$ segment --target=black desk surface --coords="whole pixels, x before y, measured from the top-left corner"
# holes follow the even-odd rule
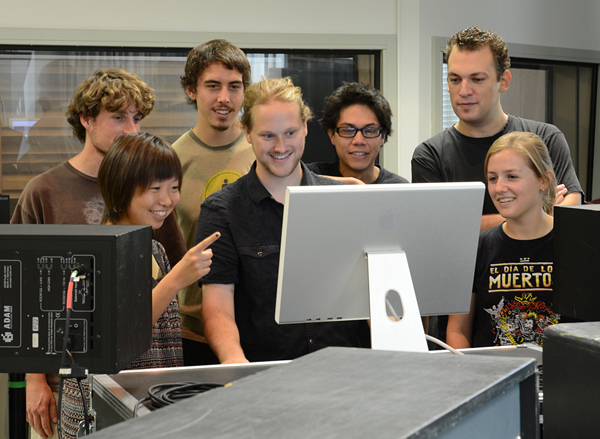
[[[297,437],[433,437],[514,386],[535,375],[535,362],[530,359],[489,356],[465,356],[336,348],[328,348],[237,381],[230,386],[213,390],[143,416],[94,433],[96,439],[122,437],[130,439],[152,437],[188,438]],[[428,433],[418,434],[426,425]]]

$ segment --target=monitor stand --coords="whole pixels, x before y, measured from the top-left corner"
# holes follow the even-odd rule
[[[378,253],[367,252],[368,277],[369,287],[372,349],[401,351],[424,352],[428,351],[424,330],[405,251],[400,252]],[[394,320],[388,316],[388,294],[393,295],[398,294],[401,302],[402,314],[400,320]]]

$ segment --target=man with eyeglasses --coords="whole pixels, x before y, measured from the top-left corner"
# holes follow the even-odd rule
[[[366,184],[409,183],[406,179],[389,171],[375,164],[380,149],[392,133],[391,110],[388,102],[379,91],[368,85],[357,83],[345,83],[327,98],[323,117],[321,121],[322,127],[328,134],[338,156],[338,161],[330,163],[312,163],[307,165],[311,171],[323,175],[334,177],[353,177]]]

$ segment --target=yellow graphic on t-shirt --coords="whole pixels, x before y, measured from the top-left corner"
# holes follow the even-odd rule
[[[226,170],[217,173],[211,177],[205,186],[202,199],[204,201],[207,197],[231,183],[235,181],[243,175],[236,171]]]
[[[510,263],[490,264],[490,270],[488,292],[490,293],[524,291],[552,291],[552,278],[553,266],[552,262],[527,262],[525,263]]]

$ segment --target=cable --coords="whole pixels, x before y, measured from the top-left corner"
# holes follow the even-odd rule
[[[62,427],[61,423],[63,386],[64,378],[76,378],[82,399],[82,404],[84,413],[85,429],[86,436],[90,434],[89,425],[89,417],[87,403],[83,386],[81,380],[87,376],[87,371],[75,364],[73,356],[70,351],[69,340],[70,323],[73,301],[73,297],[74,283],[84,278],[87,271],[86,267],[79,264],[71,273],[67,291],[65,330],[63,340],[63,349],[61,359],[61,366],[59,372],[60,379],[57,428],[59,439],[62,439]],[[69,357],[70,363],[67,363],[67,354]]]
[[[71,365],[73,365],[75,363],[74,360],[72,353],[67,348],[67,353],[69,357]]]
[[[389,300],[387,296],[386,297],[386,305],[388,309],[392,314],[395,321],[400,321],[401,319],[396,312],[393,306]]]
[[[59,439],[63,439],[62,434],[62,426],[61,419],[62,407],[63,385],[63,379],[61,376],[59,379],[58,406],[57,407],[58,412],[57,421],[57,429],[58,437]]]
[[[449,345],[434,337],[427,334],[425,334],[426,340],[430,341],[446,349],[455,354],[461,355],[465,355],[465,354],[453,348]],[[392,314],[395,321],[399,321],[401,319],[396,312],[393,306],[386,296],[386,305],[388,309]]]
[[[77,378],[77,381],[79,389],[81,394],[84,414],[85,429],[86,435],[90,435],[89,420],[87,402],[82,382],[82,378]]]
[[[457,350],[449,345],[438,339],[434,337],[427,334],[425,334],[425,336],[427,340],[439,345],[440,346],[455,354],[460,355],[465,355],[464,353]]]
[[[137,412],[140,406],[144,405],[146,402],[150,400],[150,399],[148,396],[137,401],[134,407],[133,412],[133,418],[136,418],[137,416]]]
[[[133,417],[137,417],[137,412],[140,406],[149,401],[152,403],[149,409],[154,410],[173,404],[178,401],[188,398],[218,387],[223,387],[222,384],[213,383],[191,382],[181,382],[179,383],[167,383],[155,385],[148,389],[148,396],[139,400],[134,407]]]
[[[222,387],[222,384],[210,383],[186,382],[181,383],[167,384],[161,384],[153,386],[147,391],[152,402],[153,407],[160,408],[172,404],[178,400],[181,400],[218,387]]]
[[[66,367],[67,351],[72,365],[73,363],[73,358],[68,348],[70,320],[72,305],[72,296],[74,285],[74,278],[78,272],[74,270],[71,275],[71,278],[68,284],[66,307],[67,308],[66,315],[65,331],[63,339],[63,349],[61,359],[61,370],[65,365]],[[59,438],[62,439],[62,425],[61,421],[63,388],[63,376],[59,373],[60,377],[59,382],[59,394],[57,424],[57,430]]]
[[[88,272],[88,268],[85,265],[81,264],[77,264],[74,270],[75,271],[77,271],[79,279],[84,279],[86,276]]]
[[[65,331],[63,339],[63,350],[61,360],[61,367],[66,365],[66,357],[68,348],[70,323],[70,320],[72,308],[72,297],[74,286],[73,275],[77,271],[73,271],[71,278],[68,285],[67,297],[66,308],[66,316]]]

